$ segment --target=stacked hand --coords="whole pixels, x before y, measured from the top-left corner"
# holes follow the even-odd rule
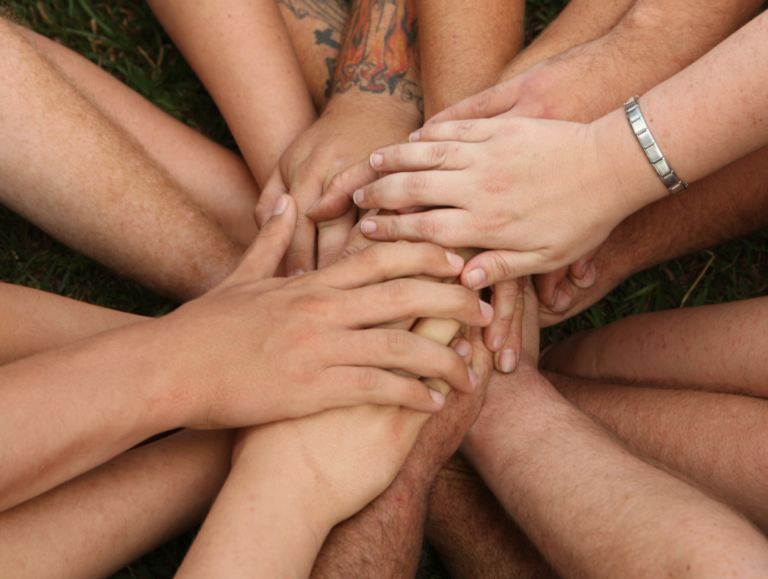
[[[293,278],[271,278],[291,239],[297,216],[296,205],[289,196],[280,196],[275,205],[277,215],[272,217],[235,272],[214,290],[155,323],[165,325],[175,351],[184,353],[172,358],[176,382],[184,386],[178,400],[193,400],[185,425],[199,428],[247,426],[308,415],[330,408],[370,403],[400,405],[423,411],[439,410],[444,397],[413,378],[396,375],[384,369],[398,368],[419,376],[442,378],[459,391],[472,391],[477,377],[454,350],[403,330],[373,327],[415,317],[451,318],[472,326],[488,326],[494,309],[460,286],[398,278],[425,275],[441,278],[457,276],[463,264],[462,258],[429,244],[382,244],[370,247],[328,268]]]
[[[333,263],[357,220],[357,212],[350,208],[317,225],[306,217],[307,212],[319,199],[335,178],[338,183],[342,171],[363,161],[378,147],[406,141],[408,134],[420,125],[421,117],[412,105],[386,98],[384,102],[376,95],[355,93],[338,95],[330,101],[328,107],[314,125],[296,139],[281,157],[278,167],[265,188],[256,207],[256,219],[260,225],[267,221],[278,195],[288,193],[297,201],[299,212],[296,233],[286,254],[286,273],[291,276]],[[376,174],[365,165],[358,165],[340,181],[346,183],[352,178],[354,186],[361,186],[375,180]]]

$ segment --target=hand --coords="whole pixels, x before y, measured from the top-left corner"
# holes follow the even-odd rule
[[[295,235],[286,255],[286,269],[288,276],[315,269],[315,223],[306,217],[307,212],[320,198],[335,176],[347,168],[365,159],[378,147],[407,140],[407,135],[421,124],[421,116],[413,105],[370,94],[357,92],[340,95],[330,101],[327,108],[315,124],[293,142],[280,159],[279,165],[263,192],[256,207],[257,223],[262,224],[270,217],[276,198],[281,194],[290,192],[299,206],[299,219]],[[356,211],[347,204],[347,209],[318,225],[317,266],[322,267],[333,263],[357,217]],[[375,178],[375,173],[365,170],[361,181],[358,176],[357,184],[366,184]]]
[[[307,513],[307,520],[322,521],[328,529],[359,511],[386,489],[401,469],[424,423],[415,419],[416,412],[405,408],[365,405],[356,407],[330,410],[308,417],[260,426],[241,431],[233,455],[233,467],[237,468],[239,462],[258,455],[256,463],[262,472],[266,468],[272,478],[284,476],[283,490],[298,483],[311,500],[301,499],[311,513]],[[464,364],[472,364],[473,350],[466,340],[454,340],[453,347],[461,342]],[[484,376],[478,389],[470,395],[450,394],[464,398],[483,401],[481,394],[488,376]]]
[[[616,82],[617,72],[617,58],[606,41],[601,39],[573,48],[558,56],[544,61],[518,74],[513,61],[501,74],[495,86],[463,100],[432,117],[426,124],[500,116],[509,117],[523,117],[589,123],[608,113],[632,94],[635,87],[628,83]]]
[[[637,146],[615,124],[622,119],[612,114],[605,118],[612,124],[610,131],[590,125],[541,120],[500,118],[427,125],[412,137],[419,142],[385,148],[374,153],[377,170],[393,173],[354,193],[355,202],[362,209],[381,208],[393,210],[418,205],[449,208],[407,215],[368,217],[361,224],[362,233],[375,240],[429,241],[447,247],[479,247],[499,249],[482,253],[468,262],[460,279],[469,289],[479,289],[503,280],[552,271],[574,262],[603,243],[614,226],[649,200],[648,190],[658,196],[660,181],[640,164],[631,145]]]
[[[454,350],[403,330],[370,328],[377,325],[413,317],[451,318],[472,326],[488,326],[494,309],[460,286],[396,278],[425,275],[441,278],[457,276],[464,260],[428,244],[376,244],[324,270],[293,278],[271,278],[292,236],[297,212],[295,203],[286,195],[276,203],[276,215],[269,221],[234,273],[209,293],[160,320],[148,322],[166,326],[162,339],[174,349],[169,358],[173,383],[181,385],[178,399],[191,407],[184,426],[200,428],[246,426],[312,414],[326,409],[367,403],[401,405],[429,413],[442,407],[443,398],[415,379],[399,376],[384,369],[397,368],[418,376],[443,378],[453,387],[466,392],[473,390],[476,377]]]

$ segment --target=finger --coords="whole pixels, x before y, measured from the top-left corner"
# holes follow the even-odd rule
[[[401,278],[347,292],[338,298],[345,307],[337,316],[339,321],[346,326],[356,328],[364,328],[411,318],[449,319],[475,327],[487,327],[493,318],[493,306],[479,299],[474,293],[459,285],[447,284],[436,282]]]
[[[286,253],[286,271],[287,277],[298,275],[315,269],[315,259],[317,228],[315,222],[306,217],[306,211],[320,197],[321,191],[320,181],[303,181],[291,187],[290,194],[296,201],[298,208],[298,219],[294,237]]]
[[[573,300],[573,288],[568,277],[565,277],[556,288],[552,305],[550,308],[554,313],[561,313],[567,311],[571,307]]]
[[[318,246],[317,268],[321,269],[335,263],[345,244],[351,231],[355,225],[358,212],[356,206],[350,206],[346,213],[340,217],[327,221],[317,222],[318,234],[317,242]]]
[[[478,386],[481,390],[480,395],[487,384],[493,370],[493,355],[485,346],[482,339],[482,330],[478,328],[470,328],[469,333],[469,340],[473,348],[472,367],[478,377]]]
[[[352,198],[355,191],[379,178],[379,174],[371,167],[368,158],[358,163],[337,174],[333,177],[323,193],[322,197],[307,211],[307,216],[315,222],[327,221],[345,214],[352,204]]]
[[[421,213],[392,216],[377,216],[365,219],[360,223],[361,230],[366,237],[378,241],[392,241],[403,240],[415,242],[420,241],[425,241],[446,247],[470,247],[478,245],[475,228],[469,223],[469,213],[461,209],[438,209]]]
[[[534,284],[540,303],[550,308],[555,301],[555,294],[558,287],[567,274],[569,270],[566,265],[551,272],[534,276]]]
[[[498,121],[487,119],[479,119],[434,123],[430,123],[410,135],[409,139],[411,143],[424,142],[453,141],[468,143],[478,143],[486,141],[492,137],[498,130]]]
[[[484,331],[484,341],[488,349],[493,352],[498,352],[503,347],[509,332],[517,302],[517,298],[519,291],[519,285],[518,280],[506,280],[493,285],[492,305],[494,309],[494,315],[492,323]]]
[[[391,173],[402,171],[414,171],[431,169],[454,170],[463,169],[469,165],[467,157],[469,152],[467,148],[456,142],[448,141],[435,143],[429,142],[417,142],[395,145],[376,150],[370,157],[370,165],[376,172]]]
[[[271,175],[259,197],[259,199],[254,209],[254,216],[257,224],[261,229],[272,215],[274,207],[278,197],[282,194],[287,194],[288,190],[287,186],[284,182],[279,167]]]
[[[600,248],[598,247],[593,250],[570,266],[568,273],[572,283],[578,288],[585,289],[592,287],[596,280],[596,269],[593,261]]]
[[[452,387],[463,392],[473,392],[477,383],[477,375],[470,370],[463,358],[454,349],[407,331],[386,329],[371,329],[360,332],[354,332],[355,336],[350,336],[347,351],[353,352],[349,363],[359,366],[371,366],[402,370],[414,376],[422,378],[440,378]]]
[[[484,288],[499,282],[545,271],[549,265],[545,257],[534,251],[518,252],[503,250],[494,250],[481,253],[468,262],[461,275],[461,284],[470,289],[476,290]]]
[[[444,406],[445,395],[431,389],[416,378],[402,376],[379,368],[365,367],[336,366],[323,370],[319,378],[328,393],[322,401],[326,409],[367,404],[401,406],[424,412],[436,412]]]
[[[372,209],[377,208],[389,210],[394,210],[416,206],[440,206],[463,207],[466,201],[466,191],[457,179],[458,173],[434,171],[421,171],[408,173],[397,173],[385,176],[361,189],[356,190],[352,199],[360,209]]]
[[[510,87],[508,83],[502,83],[461,101],[429,119],[426,124],[430,124],[469,119],[488,118],[506,112],[514,106],[518,99],[518,92]]]
[[[279,196],[274,205],[272,216],[263,227],[254,242],[245,253],[238,267],[228,279],[246,277],[260,279],[265,279],[273,276],[284,255],[287,248],[293,236],[297,219],[297,208],[294,200],[289,195],[285,194]]]
[[[459,337],[451,341],[449,347],[455,350],[462,358],[467,365],[471,365],[472,361],[472,357],[473,349],[471,343],[467,340],[463,338]]]
[[[424,275],[440,279],[456,277],[461,271],[464,261],[461,257],[432,244],[392,243],[394,244],[374,244],[363,248],[346,258],[339,261],[332,266],[313,273],[311,280],[336,289],[352,289],[380,283],[392,279]]]
[[[525,310],[524,288],[526,282],[526,278],[522,278],[521,282],[515,282],[518,288],[515,298],[515,304],[513,315],[503,349],[494,355],[494,365],[500,372],[507,373],[514,371],[519,362],[522,349],[522,328]]]

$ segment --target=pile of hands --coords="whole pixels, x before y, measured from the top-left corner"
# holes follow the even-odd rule
[[[576,122],[601,111],[600,97],[611,107],[612,95],[592,95],[581,100],[563,97],[582,68],[583,50],[568,57],[544,62],[489,89],[438,114],[424,125],[412,104],[351,92],[332,98],[318,120],[288,147],[264,190],[254,213],[263,232],[238,271],[266,250],[270,258],[257,275],[282,301],[304,313],[338,314],[337,322],[349,329],[372,328],[345,337],[305,326],[283,334],[302,337],[291,343],[273,343],[275,364],[267,382],[280,383],[280,413],[259,417],[259,422],[284,421],[243,431],[240,440],[255,440],[263,430],[298,430],[301,444],[325,447],[336,459],[344,455],[353,470],[377,457],[364,471],[372,475],[367,484],[357,474],[359,500],[349,501],[349,471],[330,461],[325,475],[337,481],[327,488],[345,488],[346,506],[334,514],[350,516],[386,488],[397,473],[419,431],[412,420],[391,417],[407,412],[434,412],[444,405],[445,396],[413,379],[382,370],[397,367],[413,376],[442,378],[458,391],[468,393],[490,377],[490,355],[498,371],[513,372],[522,352],[523,295],[527,277],[533,274],[546,325],[557,320],[558,297],[564,286],[590,287],[595,278],[594,258],[611,231],[631,209],[628,202],[611,194],[622,186],[600,153],[594,127]],[[406,331],[417,317],[452,318],[484,332],[470,343],[457,335],[449,349]],[[381,422],[399,444],[381,444],[381,431],[362,428],[354,441],[340,439],[323,421],[346,420],[357,412],[369,426],[372,413],[387,417]],[[344,366],[323,367],[321,354],[329,343],[350,354]],[[438,248],[486,248],[465,264],[456,254]],[[363,404],[391,405],[322,412],[311,420],[286,420],[335,408]],[[206,419],[221,426],[245,426],[247,421],[224,421],[213,408]],[[235,293],[237,273],[210,296]],[[291,326],[292,318],[287,311],[263,327]],[[489,359],[480,377],[472,369],[472,357]],[[425,276],[434,280],[459,277],[460,286],[420,281]],[[474,296],[483,288],[493,288],[490,306]],[[286,278],[267,279],[277,270],[282,254]],[[285,374],[285,352],[296,352],[291,371]],[[412,243],[375,245],[375,241],[407,241]],[[351,443],[361,452],[340,451]],[[322,456],[318,449],[296,455]],[[257,409],[242,406],[243,418]],[[587,190],[593,197],[573,194]],[[595,171],[578,171],[587,164]]]

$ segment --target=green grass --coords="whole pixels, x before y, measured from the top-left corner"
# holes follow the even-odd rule
[[[36,31],[72,48],[111,73],[170,114],[226,146],[235,149],[234,141],[210,97],[144,3],[130,0],[95,2],[88,0],[23,0],[6,3],[6,8]],[[172,302],[118,276],[90,259],[68,249],[0,205],[0,280],[32,287],[104,306],[145,315],[162,315],[175,306]],[[682,300],[711,257],[706,251],[648,269],[632,277],[588,311],[544,332],[543,343],[555,342],[576,331],[603,325],[631,314],[679,307]],[[768,231],[713,249],[714,259],[689,296],[685,307],[766,295]],[[112,577],[118,578],[165,579],[173,576],[195,534],[190,532],[136,561]],[[526,41],[530,40],[556,16],[568,0],[529,0],[526,21]],[[422,559],[422,576],[436,579],[447,576],[431,551],[426,550]]]

